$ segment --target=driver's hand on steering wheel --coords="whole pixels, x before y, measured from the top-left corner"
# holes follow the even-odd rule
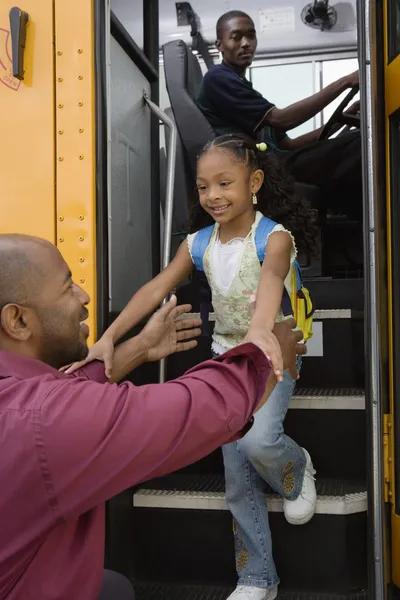
[[[359,115],[360,111],[360,102],[359,100],[350,105],[350,106],[347,110],[346,108],[345,114],[355,115]]]
[[[359,86],[359,71],[357,70],[346,77],[347,79],[348,86],[349,88],[353,88]]]

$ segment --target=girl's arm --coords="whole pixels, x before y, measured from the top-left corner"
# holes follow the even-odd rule
[[[176,255],[167,268],[153,279],[138,290],[124,309],[103,335],[109,339],[115,344],[122,337],[135,325],[139,323],[144,317],[151,313],[172,290],[182,281],[188,276],[193,269],[193,263],[191,258],[186,239],[180,246]]]
[[[88,356],[85,360],[63,368],[66,374],[70,374],[87,363],[96,359],[104,361],[105,367],[105,373],[107,377],[111,377],[114,348],[116,342],[147,315],[153,311],[176,285],[185,279],[193,269],[193,265],[186,239],[181,245],[175,257],[168,266],[157,276],[138,290],[117,318],[98,341],[89,350]]]
[[[272,331],[275,324],[276,318],[281,306],[283,291],[284,281],[290,269],[291,257],[293,246],[291,237],[289,233],[279,231],[271,234],[268,239],[265,258],[262,266],[261,275],[257,290],[257,296],[255,312],[251,322],[250,328],[262,331],[266,339],[266,343],[269,349],[269,357],[272,363],[276,375],[279,381],[282,379],[283,363],[280,347],[278,342]]]

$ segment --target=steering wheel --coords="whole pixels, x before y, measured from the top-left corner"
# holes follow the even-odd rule
[[[353,127],[360,128],[360,116],[354,115],[350,115],[343,113],[346,107],[359,91],[359,86],[352,88],[334,112],[323,128],[318,139],[323,140],[329,138],[337,124],[345,125],[349,128]]]

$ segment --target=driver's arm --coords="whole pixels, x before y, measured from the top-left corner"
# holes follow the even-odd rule
[[[323,131],[324,127],[320,127],[320,128],[297,137],[298,138],[291,138],[288,136],[284,137],[279,143],[279,147],[284,150],[295,150],[318,141],[322,131]],[[360,102],[356,101],[343,114],[355,115],[359,113]],[[337,123],[332,125],[329,132],[329,136],[333,135],[343,127],[342,123]]]
[[[262,125],[268,125],[274,128],[286,131],[294,128],[306,122],[320,112],[347,89],[358,85],[358,71],[334,82],[312,96],[295,103],[285,108],[281,109],[274,107],[265,114]]]
[[[285,150],[295,150],[300,148],[311,144],[318,141],[320,135],[323,128],[322,127],[315,130],[302,135],[295,138],[291,138],[287,136],[281,141],[279,145],[280,149]]]

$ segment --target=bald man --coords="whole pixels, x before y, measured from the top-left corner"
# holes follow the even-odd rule
[[[119,575],[103,572],[105,527],[104,503],[114,495],[145,480],[173,471],[199,459],[221,445],[239,438],[251,427],[253,414],[260,402],[267,383],[273,388],[270,365],[262,350],[263,331],[250,331],[247,342],[219,358],[199,365],[177,380],[165,384],[137,387],[127,382],[117,385],[106,380],[103,364],[93,362],[69,376],[57,370],[63,365],[83,359],[87,354],[87,324],[89,296],[73,281],[69,268],[56,248],[45,240],[19,235],[0,235],[0,490],[0,600],[129,600],[133,598],[132,585]],[[187,341],[199,334],[199,320],[176,320],[192,308],[188,305],[176,307],[174,299],[155,314],[141,333],[116,348],[113,370],[114,381],[119,381],[144,361],[160,359],[174,352],[193,348],[197,342]],[[278,325],[275,331],[281,344],[285,367],[295,369],[295,354],[304,352],[300,334],[291,331],[295,323]]]

